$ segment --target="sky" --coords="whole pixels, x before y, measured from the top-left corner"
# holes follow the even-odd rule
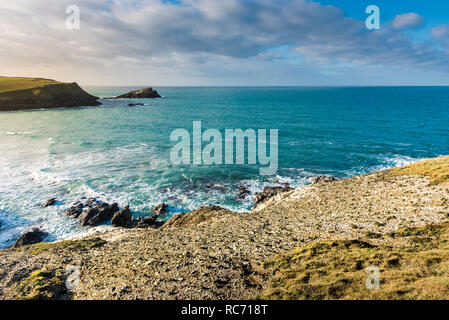
[[[449,85],[449,0],[319,0],[59,0],[15,0],[0,2],[0,75],[50,78],[62,81],[77,82],[82,85],[174,86],[313,86]],[[365,12],[368,5],[376,5],[380,11],[380,30],[367,30],[365,22],[369,15]],[[78,6],[80,14],[79,28],[74,28],[72,11],[66,11],[68,6]]]

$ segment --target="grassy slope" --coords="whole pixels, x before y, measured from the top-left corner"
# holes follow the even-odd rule
[[[58,84],[62,83],[54,80],[49,79],[35,78],[13,77],[6,77],[0,76],[0,93],[2,93],[21,90],[25,90],[29,89],[42,87],[48,85]]]
[[[405,228],[385,236],[389,239],[389,245],[373,246],[366,241],[352,240],[321,241],[296,248],[286,254],[282,254],[270,261],[265,262],[263,267],[272,273],[268,287],[257,297],[263,299],[449,299],[449,223],[418,228]],[[390,170],[391,175],[424,175],[429,177],[431,184],[449,183],[449,155]],[[370,266],[378,266],[380,273],[380,288],[372,290],[366,289],[366,280],[369,275],[365,269]]]

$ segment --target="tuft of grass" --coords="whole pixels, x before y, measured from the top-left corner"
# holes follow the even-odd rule
[[[43,269],[33,271],[29,276],[21,280],[17,287],[16,292],[21,299],[30,300],[42,300],[57,299],[66,291],[65,286],[62,269],[59,269],[51,271]]]
[[[15,91],[25,90],[35,88],[39,88],[48,85],[60,84],[61,82],[49,79],[37,78],[13,77],[6,77],[0,76],[0,93]]]
[[[395,237],[407,241],[407,245],[402,247],[374,246],[364,242],[356,240],[323,241],[316,243],[310,243],[302,247],[297,247],[288,253],[278,256],[274,259],[263,263],[262,267],[271,274],[268,285],[256,298],[261,299],[449,299],[449,291],[449,222],[436,226],[430,226],[418,228],[405,228],[395,233]],[[367,278],[373,273],[367,273],[367,268],[371,266],[378,266],[380,273],[380,288],[369,290],[366,285]]]
[[[93,239],[73,240],[68,240],[51,243],[40,243],[32,245],[26,246],[11,250],[24,250],[33,255],[37,255],[44,252],[49,252],[70,251],[87,251],[93,248],[101,246],[107,243],[106,241],[100,238],[91,238]]]
[[[388,171],[390,174],[399,176],[402,175],[422,175],[427,176],[431,179],[431,184],[436,185],[436,184],[445,183],[449,182],[449,156],[442,156],[440,157],[434,158],[426,160],[405,166],[397,168],[392,169]]]

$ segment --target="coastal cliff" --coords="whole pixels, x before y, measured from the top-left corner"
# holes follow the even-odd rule
[[[449,201],[449,156],[432,159],[396,169],[350,178],[313,184],[280,193],[262,203],[250,212],[237,213],[217,207],[206,207],[176,216],[159,229],[142,229],[110,228],[93,231],[88,238],[50,243],[42,243],[0,251],[0,298],[7,299],[243,299],[253,298],[276,299],[449,299],[448,277]],[[366,286],[366,267],[378,266],[382,281],[378,290],[368,290]],[[67,265],[79,267],[79,286],[68,291],[64,285]]]
[[[86,92],[76,83],[64,83],[48,79],[34,78],[22,78],[0,77],[0,111],[11,111],[28,109],[51,108],[90,106],[97,106],[102,103],[97,102],[99,98],[91,95]]]

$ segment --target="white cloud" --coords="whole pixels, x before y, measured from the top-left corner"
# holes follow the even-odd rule
[[[397,30],[412,29],[416,29],[422,27],[424,24],[424,18],[421,16],[415,13],[410,12],[412,13],[408,13],[397,15],[394,19],[392,23],[393,28]]]
[[[117,1],[87,0],[16,0],[12,2],[0,2],[0,58],[3,72],[10,74],[30,74],[44,76],[51,75],[67,82],[74,77],[90,83],[94,81],[112,84],[151,82],[170,84],[180,80],[191,79],[198,82],[244,79],[257,82],[262,78],[295,80],[295,73],[302,72],[305,78],[319,79],[321,75],[338,74],[340,69],[330,70],[333,64],[342,63],[358,66],[393,66],[415,70],[449,72],[449,58],[447,54],[424,44],[415,44],[404,34],[394,29],[385,28],[379,31],[369,31],[364,28],[364,22],[348,17],[338,8],[304,0],[286,0],[281,2],[274,0],[246,1],[228,0],[186,0],[179,4],[152,0]],[[81,8],[81,30],[67,30],[65,26],[65,7],[74,4]],[[288,57],[268,59],[281,46]],[[402,17],[402,26],[413,26],[411,22],[406,23]],[[282,72],[290,77],[282,77]]]

